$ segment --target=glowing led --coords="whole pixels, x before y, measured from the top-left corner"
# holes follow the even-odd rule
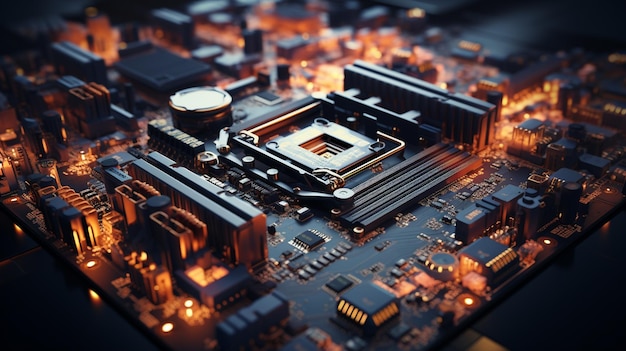
[[[16,224],[14,224],[14,231],[18,234],[23,234],[23,230]]]
[[[164,333],[168,333],[172,331],[174,327],[173,323],[169,322],[167,322],[162,325],[161,329]]]
[[[425,12],[423,9],[419,8],[411,8],[407,13],[408,17],[413,18],[421,18],[425,17]]]
[[[189,319],[190,318],[193,316],[193,310],[191,308],[187,308],[186,311],[186,315]]]
[[[543,239],[543,243],[547,245],[553,244],[552,243],[552,241],[551,240],[546,238],[547,239]]]
[[[89,292],[90,298],[94,301],[100,301],[100,296],[94,291],[90,289],[89,288]]]
[[[187,299],[184,303],[184,306],[187,308],[191,308],[193,305],[193,301],[191,299]]]
[[[474,299],[470,297],[467,297],[463,299],[463,303],[467,306],[470,306],[474,304]]]
[[[300,66],[304,68],[306,68],[308,66],[308,62],[306,60],[302,60],[300,63]]]

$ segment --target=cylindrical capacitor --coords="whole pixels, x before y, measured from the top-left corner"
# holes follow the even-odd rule
[[[242,163],[244,167],[250,169],[255,167],[255,160],[254,156],[249,155],[242,157]]]
[[[55,110],[46,110],[42,115],[43,128],[48,132],[52,134],[58,143],[66,144],[67,140],[66,133],[62,121],[60,114]]]
[[[579,204],[580,198],[582,194],[582,188],[581,184],[574,182],[565,182],[561,187],[559,207],[559,212],[558,216],[561,223],[566,224],[574,224],[578,217],[579,208]]]
[[[517,234],[516,239],[517,245],[521,245],[534,236],[539,228],[541,219],[541,203],[538,197],[533,197],[527,195],[517,200],[517,214],[516,218],[517,228]]]
[[[352,130],[357,130],[358,128],[358,121],[356,117],[352,116],[348,116],[346,119],[347,126]]]
[[[83,252],[85,248],[85,234],[83,230],[83,214],[79,210],[72,206],[69,206],[61,212],[60,224],[63,241],[73,248],[79,254]]]
[[[193,134],[208,131],[215,135],[221,128],[231,126],[233,122],[232,117],[232,96],[224,90],[214,87],[194,87],[179,91],[170,97],[169,105],[172,115],[174,126],[186,132]]]
[[[266,171],[266,174],[269,180],[276,181],[280,180],[279,179],[279,172],[278,170],[274,168],[271,168]]]
[[[111,199],[115,193],[115,188],[120,185],[118,179],[113,175],[106,172],[107,169],[118,168],[119,164],[118,160],[112,157],[108,157],[98,161],[100,167],[101,167],[102,171],[105,188]]]

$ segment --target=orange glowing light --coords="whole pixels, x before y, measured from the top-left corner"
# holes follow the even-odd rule
[[[173,323],[169,322],[167,322],[162,325],[161,329],[164,333],[168,333],[172,331],[174,327]]]
[[[190,318],[193,316],[193,310],[191,308],[187,308],[186,311],[186,315],[189,319]]]
[[[96,266],[97,262],[95,260],[91,260],[87,262],[86,265],[87,268],[94,268],[92,267]]]
[[[184,306],[187,308],[191,308],[193,305],[193,301],[191,299],[187,299],[184,303]]]
[[[424,10],[420,8],[411,8],[407,13],[408,17],[411,18],[421,18],[425,17],[425,13],[426,14]]]
[[[89,288],[89,293],[90,297],[94,302],[99,301],[100,301],[100,296],[94,291],[90,289]]]
[[[463,299],[463,303],[467,306],[472,306],[474,303],[474,299],[470,297],[466,297]]]
[[[300,63],[300,65],[302,68],[306,68],[308,66],[308,62],[306,60],[302,60]]]
[[[98,15],[98,11],[97,8],[93,7],[87,7],[85,10],[87,17],[94,17]]]
[[[14,224],[14,231],[18,234],[22,234],[24,233],[22,229],[16,224]]]
[[[547,239],[543,239],[543,243],[547,245],[551,245],[552,243],[552,241],[551,240],[546,238]]]

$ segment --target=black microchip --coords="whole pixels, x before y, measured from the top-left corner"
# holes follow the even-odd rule
[[[354,284],[354,282],[342,275],[340,275],[335,278],[326,284],[326,288],[327,287],[334,292],[339,294],[340,293],[344,291]]]
[[[282,101],[281,97],[272,93],[268,91],[261,91],[254,96],[255,99],[260,102],[267,105],[274,105]]]
[[[325,239],[312,231],[308,230],[301,233],[294,238],[293,243],[296,247],[301,248],[308,251],[316,248],[325,243]]]
[[[115,68],[124,75],[158,91],[167,92],[181,88],[201,79],[205,75],[211,71],[211,67],[207,64],[196,60],[185,58],[167,50],[159,48],[154,49],[124,58],[115,63]]]

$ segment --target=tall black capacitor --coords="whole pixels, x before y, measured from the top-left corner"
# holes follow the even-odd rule
[[[517,245],[522,245],[527,240],[531,239],[536,233],[540,225],[542,208],[540,198],[527,195],[517,200],[517,211],[516,220],[518,233],[516,237],[516,241]]]
[[[49,133],[53,135],[57,142],[62,144],[67,145],[67,139],[62,121],[61,116],[56,110],[46,110],[42,115],[43,129]]]
[[[579,203],[582,192],[582,185],[576,182],[565,182],[561,187],[558,217],[561,223],[566,224],[574,224],[578,217],[579,209]]]
[[[255,54],[259,54],[263,52],[263,32],[258,29],[252,30],[246,29],[242,30],[242,34],[244,41],[244,53],[247,55]]]

